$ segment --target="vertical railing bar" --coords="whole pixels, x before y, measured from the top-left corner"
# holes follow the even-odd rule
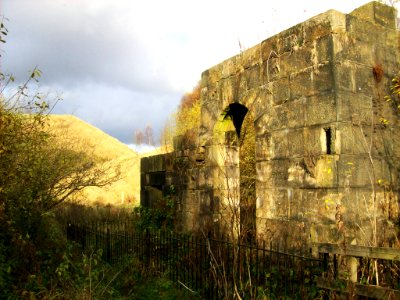
[[[284,274],[283,272],[284,276],[284,293],[286,299],[287,296],[287,283],[288,279],[287,272],[288,271],[287,268],[287,262],[288,256],[285,254],[283,255],[284,259]]]
[[[337,256],[335,253],[333,256],[334,272],[334,279],[337,279],[338,277],[338,267]]]

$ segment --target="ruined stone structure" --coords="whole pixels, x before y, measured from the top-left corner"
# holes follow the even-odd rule
[[[399,34],[396,28],[396,11],[392,8],[372,1],[348,14],[330,10],[286,30],[235,56],[203,72],[201,83],[201,126],[195,141],[183,137],[175,139],[174,152],[142,159],[141,166],[142,186],[141,199],[142,205],[153,205],[173,188],[181,230],[224,230],[234,235],[248,227],[260,238],[285,238],[293,246],[311,241],[326,242],[348,241],[353,243],[386,245],[396,241],[398,206],[397,194],[400,159],[400,144],[397,107],[384,96],[390,94],[391,79],[399,72]],[[253,177],[240,176],[249,170],[253,170]]]

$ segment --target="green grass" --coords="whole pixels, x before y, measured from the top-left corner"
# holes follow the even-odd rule
[[[162,278],[151,278],[145,281],[138,284],[138,287],[134,290],[133,299],[144,300],[151,299],[156,300],[161,299],[166,300],[170,300],[181,299],[179,300],[188,299],[200,299],[198,296],[185,289],[186,288],[176,286],[172,281],[166,278],[160,277]]]

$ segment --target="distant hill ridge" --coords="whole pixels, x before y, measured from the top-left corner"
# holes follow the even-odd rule
[[[68,135],[82,139],[87,143],[89,147],[93,146],[96,154],[103,158],[114,158],[124,156],[130,156],[134,155],[138,156],[137,152],[130,148],[125,144],[121,142],[117,139],[109,135],[98,128],[72,115],[49,115],[49,124],[52,131],[58,135],[62,134],[67,130]]]
[[[138,204],[140,192],[140,158],[137,152],[115,138],[107,134],[98,128],[72,115],[55,115],[51,114],[48,119],[49,131],[61,140],[68,139],[67,145],[71,147],[71,149],[84,152],[102,159],[115,166],[120,165],[122,178],[118,181],[108,186],[100,188],[94,187],[85,188],[82,193],[78,198],[87,204],[93,204],[97,202],[103,204],[112,204],[117,205],[124,204]]]

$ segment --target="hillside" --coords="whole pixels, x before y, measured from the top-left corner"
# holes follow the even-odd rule
[[[140,197],[140,159],[137,153],[124,144],[97,128],[87,123],[72,115],[49,115],[49,131],[53,134],[65,145],[72,150],[82,151],[88,155],[97,157],[105,161],[113,167],[119,167],[121,174],[121,179],[106,187],[86,187],[76,199],[87,204],[93,204],[97,203],[118,205],[133,204],[138,205]]]

